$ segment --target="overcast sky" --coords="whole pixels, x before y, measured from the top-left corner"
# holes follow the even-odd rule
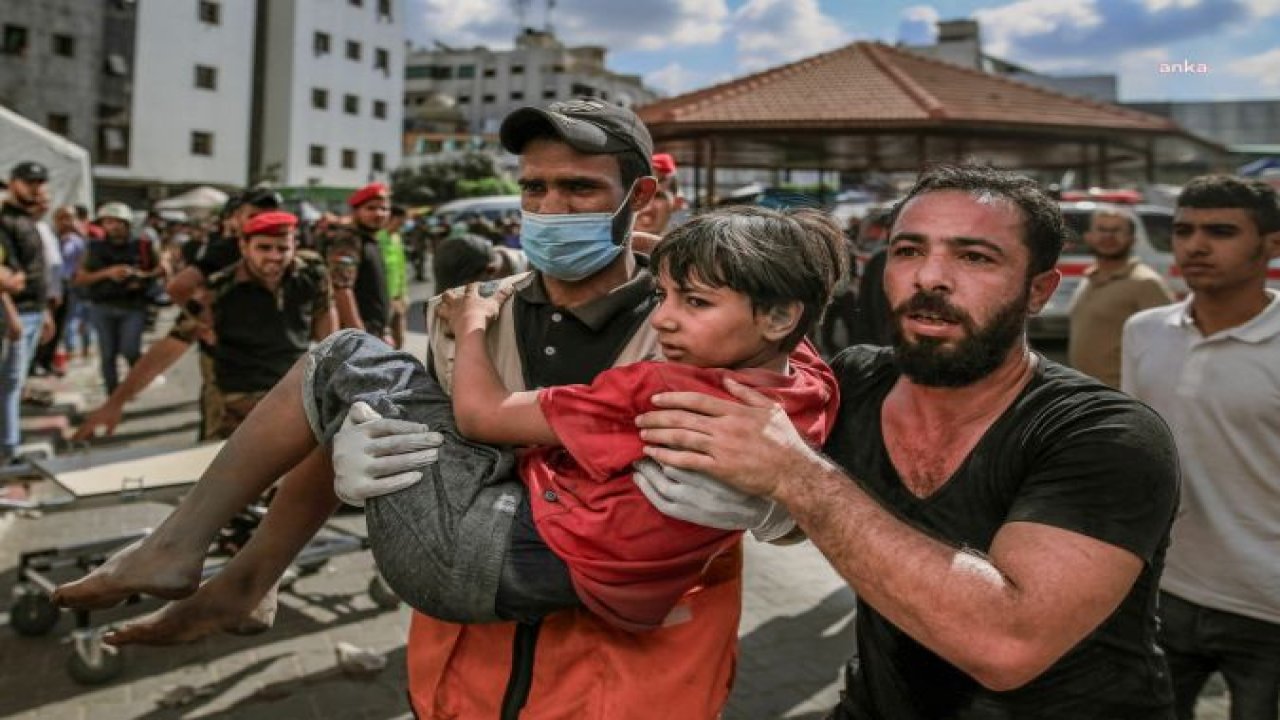
[[[930,42],[935,19],[977,18],[981,21],[985,52],[1048,74],[1117,73],[1121,101],[1280,98],[1280,0],[1017,0],[1010,2],[943,0],[922,3],[875,0],[556,0],[551,24],[565,43],[608,46],[611,69],[643,75],[648,84],[669,94],[691,90],[858,40]],[[437,40],[457,47],[483,44],[496,48],[510,48],[518,26],[515,0],[408,0],[408,35],[419,46]],[[528,0],[527,23],[539,27],[544,24],[546,0]],[[1161,64],[1207,66],[1208,73],[1161,73]]]

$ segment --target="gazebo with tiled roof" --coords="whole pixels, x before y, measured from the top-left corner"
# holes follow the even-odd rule
[[[872,42],[856,42],[841,48],[700,90],[651,103],[637,109],[661,150],[673,153],[682,164],[705,168],[707,186],[714,187],[715,168],[774,168],[849,171],[916,171],[931,162],[973,159],[999,167],[1053,171],[1077,170],[1085,184],[1107,184],[1112,168],[1128,168],[1153,182],[1157,165],[1194,155],[1215,155],[1223,149],[1184,130],[1168,119],[1110,104],[1069,95],[915,54],[906,50]]]

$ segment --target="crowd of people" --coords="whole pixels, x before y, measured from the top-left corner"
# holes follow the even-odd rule
[[[857,637],[834,718],[1068,718],[1189,720],[1209,674],[1223,673],[1236,719],[1275,719],[1280,711],[1280,350],[1280,295],[1266,287],[1268,262],[1280,256],[1280,200],[1270,186],[1215,174],[1188,182],[1177,202],[1172,249],[1190,295],[1177,302],[1159,277],[1132,258],[1135,227],[1127,214],[1099,211],[1084,238],[1098,259],[1072,301],[1072,369],[1030,349],[1025,322],[1054,295],[1066,227],[1056,200],[1027,177],[972,165],[930,167],[876,229],[887,241],[856,278],[850,274],[852,234],[819,213],[725,207],[671,225],[682,203],[674,170],[633,112],[608,103],[584,100],[518,109],[501,124],[502,145],[520,158],[521,215],[518,226],[467,219],[414,250],[382,184],[367,185],[350,196],[351,216],[316,227],[314,251],[298,249],[298,221],[264,190],[236,197],[197,259],[171,276],[164,290],[185,311],[177,328],[143,355],[87,425],[114,425],[121,405],[161,366],[195,343],[207,359],[206,436],[228,440],[193,490],[155,532],[53,596],[69,608],[108,607],[141,592],[173,601],[109,635],[112,644],[163,644],[270,624],[279,576],[341,500],[364,507],[375,557],[386,580],[414,609],[407,646],[409,699],[418,718],[717,718],[733,685],[742,588],[742,532],[767,542],[812,541],[857,595]],[[427,305],[429,352],[422,358],[403,351],[406,275],[429,254],[440,294]],[[240,510],[274,485],[271,510],[216,577],[198,584],[207,546]],[[13,261],[0,281],[23,332],[37,332],[47,306]],[[86,287],[135,256],[113,245],[81,260],[71,282]],[[821,320],[835,297],[850,349]],[[103,208],[107,243],[122,219]]]

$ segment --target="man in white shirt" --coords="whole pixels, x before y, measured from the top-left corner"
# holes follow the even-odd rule
[[[1229,687],[1233,720],[1276,719],[1280,714],[1280,404],[1280,293],[1265,288],[1269,260],[1280,256],[1280,202],[1271,186],[1226,176],[1204,176],[1189,182],[1179,197],[1173,232],[1174,257],[1192,293],[1186,301],[1141,312],[1127,322],[1123,337],[1123,389],[1153,407],[1172,426],[1183,474],[1182,499],[1161,584],[1161,642],[1169,657],[1179,720],[1193,719],[1196,698],[1211,673],[1221,671]]]

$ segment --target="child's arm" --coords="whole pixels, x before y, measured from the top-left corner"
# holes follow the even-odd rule
[[[462,294],[445,295],[442,317],[449,323],[455,338],[453,409],[459,431],[469,439],[486,443],[518,445],[560,445],[560,441],[539,406],[537,391],[511,393],[503,384],[488,353],[485,335],[488,324],[496,318],[503,301],[512,293],[509,287],[487,297],[480,295],[481,284],[472,283]]]

